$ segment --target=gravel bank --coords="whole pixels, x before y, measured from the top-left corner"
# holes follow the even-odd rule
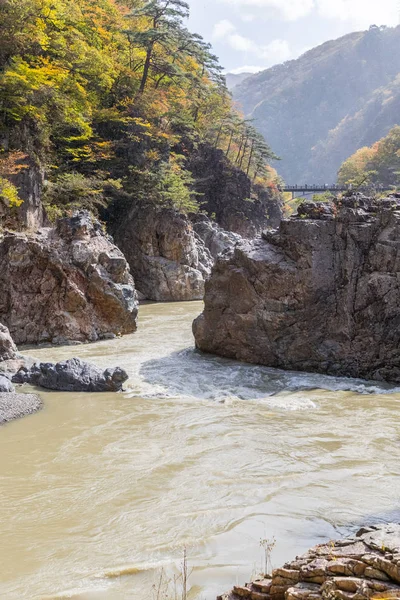
[[[0,425],[10,421],[36,412],[42,408],[42,401],[36,394],[14,393],[0,393]]]

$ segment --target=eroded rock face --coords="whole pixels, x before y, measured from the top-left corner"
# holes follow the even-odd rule
[[[17,349],[7,327],[6,327],[0,323],[0,362],[3,361],[10,360],[16,358],[17,354]]]
[[[197,192],[201,194],[202,207],[206,210],[208,215],[215,214],[216,221],[224,230],[235,232],[244,237],[251,238],[261,233],[264,228],[271,227],[278,227],[282,216],[282,200],[278,191],[271,188],[264,188],[253,186],[251,181],[244,171],[236,167],[228,161],[223,151],[208,144],[204,144],[192,152],[189,168],[196,180],[195,187]]]
[[[153,208],[135,206],[113,229],[114,239],[128,260],[137,288],[145,298],[157,301],[181,301],[202,299],[204,294],[204,280],[209,276],[213,262],[212,256],[201,239],[197,236],[189,219],[183,215],[169,209],[157,210]]]
[[[400,524],[388,524],[363,528],[353,537],[318,545],[302,556],[286,564],[281,568],[273,570],[272,575],[242,586],[235,586],[230,593],[220,596],[218,600],[237,600],[242,597],[251,600],[365,600],[373,598],[400,598]]]
[[[393,197],[375,202],[355,195],[333,205],[319,204],[303,205],[298,216],[282,221],[279,230],[265,233],[262,239],[241,242],[235,249],[233,255],[219,258],[206,287],[204,312],[194,323],[193,328],[197,347],[205,351],[236,359],[281,368],[400,382],[400,308],[399,301],[400,253],[400,200]]]
[[[202,240],[214,260],[220,255],[234,248],[236,244],[242,241],[242,237],[236,233],[224,230],[216,223],[212,221],[205,215],[199,214],[194,217],[193,222],[193,228],[195,232]]]
[[[11,229],[24,229],[35,230],[45,224],[46,220],[45,212],[41,200],[44,181],[44,170],[36,160],[26,154],[19,153],[18,158],[15,164],[13,173],[9,175],[9,179],[17,188],[19,198],[24,202],[17,208],[10,208],[0,201],[0,224]]]
[[[99,223],[91,218],[88,212],[82,211],[71,218],[61,219],[55,228],[44,228],[31,235],[6,233],[0,241],[0,318],[8,327],[13,338],[17,344],[33,344],[47,342],[55,344],[92,341],[117,334],[135,332],[138,303],[133,280],[124,256],[103,232]]]
[[[19,384],[27,383],[49,389],[63,391],[90,392],[101,392],[118,391],[122,389],[122,385],[128,378],[127,373],[119,367],[103,370],[95,365],[83,361],[77,358],[69,359],[55,364],[51,363],[39,363],[29,367],[23,367],[13,376],[12,381]]]

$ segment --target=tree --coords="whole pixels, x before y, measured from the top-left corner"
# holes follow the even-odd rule
[[[182,0],[151,0],[143,6],[132,11],[131,16],[138,18],[144,17],[148,25],[144,31],[128,31],[127,34],[130,40],[140,48],[145,49],[145,55],[139,92],[143,93],[146,87],[151,68],[157,68],[156,52],[159,45],[168,54],[176,39],[176,33],[181,29],[183,19],[189,16],[189,5]]]

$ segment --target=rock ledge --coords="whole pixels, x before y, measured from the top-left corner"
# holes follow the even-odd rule
[[[300,557],[278,569],[273,570],[272,575],[242,586],[235,586],[231,592],[218,597],[218,600],[237,600],[245,598],[249,600],[341,600],[400,599],[400,524],[388,524],[363,528],[353,537],[318,545]]]

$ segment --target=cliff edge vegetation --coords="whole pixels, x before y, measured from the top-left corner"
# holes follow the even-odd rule
[[[231,166],[244,172],[254,184],[275,188],[276,174],[267,164],[275,156],[260,134],[234,110],[221,68],[209,45],[198,35],[189,31],[185,24],[189,11],[188,4],[182,0],[127,0],[120,2],[113,0],[20,0],[5,0],[0,6],[0,196],[4,224],[11,225],[10,213],[21,201],[18,182],[13,179],[25,169],[40,171],[39,192],[43,195],[48,216],[53,219],[83,208],[97,212],[112,201],[123,207],[139,201],[173,208],[185,212],[196,211],[202,203],[189,167],[190,158],[199,148],[212,147],[219,149]]]

